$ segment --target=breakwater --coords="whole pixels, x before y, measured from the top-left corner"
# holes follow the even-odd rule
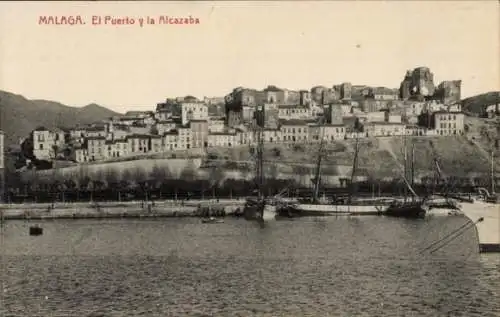
[[[0,205],[0,211],[4,220],[39,220],[62,219],[95,219],[118,218],[155,218],[178,217],[195,217],[206,216],[210,214],[223,215],[232,215],[237,210],[243,206],[245,200],[228,200],[199,200],[181,201],[169,200],[149,202],[138,201],[126,202],[107,202],[69,203],[39,204],[35,203],[27,204],[4,204]]]

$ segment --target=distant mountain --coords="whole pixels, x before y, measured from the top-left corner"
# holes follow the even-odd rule
[[[114,116],[119,116],[120,114],[103,107],[96,104],[90,104],[84,107],[79,108],[67,106],[57,102],[44,100],[31,100],[27,99],[23,96],[4,91],[0,91],[0,129],[5,133],[5,146],[13,145],[18,143],[19,138],[27,137],[32,130],[39,126],[43,126],[48,128],[59,127],[71,127],[80,124],[86,124],[98,121]]]
[[[461,100],[463,110],[469,112],[478,114],[482,114],[486,108],[491,105],[500,104],[500,91],[495,91],[486,93],[474,96]]]

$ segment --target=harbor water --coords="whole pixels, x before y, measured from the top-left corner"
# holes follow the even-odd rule
[[[128,219],[28,221],[6,221],[1,232],[0,316],[400,316],[497,316],[500,309],[500,254],[478,254],[475,231],[471,229],[434,253],[421,250],[468,221],[460,216],[410,220],[366,216],[362,217],[331,217],[319,219],[309,218],[269,222],[264,226],[241,219],[226,218],[223,224],[203,224],[197,218],[165,219]],[[30,236],[28,228],[38,223],[45,229],[42,236]]]

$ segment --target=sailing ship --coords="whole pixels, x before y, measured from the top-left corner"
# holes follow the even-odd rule
[[[276,201],[266,196],[264,192],[264,181],[263,160],[264,148],[263,123],[259,124],[259,121],[256,128],[256,137],[257,141],[256,154],[256,175],[257,197],[248,197],[243,208],[243,214],[245,219],[263,221],[276,219]]]
[[[491,159],[490,174],[490,188],[491,192],[487,190],[488,189],[482,187],[478,188],[477,189],[480,195],[480,197],[484,202],[494,204],[500,204],[500,193],[496,193],[495,190],[495,161],[494,152],[495,151],[491,150],[491,156],[490,161]]]
[[[428,209],[427,214],[436,216],[445,215],[456,215],[461,214],[461,205],[457,202],[470,202],[470,199],[456,195],[450,192],[451,188],[446,184],[445,188],[443,193],[438,194],[434,194],[428,197],[427,201]],[[429,141],[434,154],[434,160],[433,158],[435,174],[435,179],[434,183],[437,184],[436,180],[445,178],[439,163],[437,156],[437,152],[432,141]]]
[[[352,189],[357,166],[359,150],[359,139],[356,138],[352,172],[349,187],[349,194],[346,199],[337,198],[329,199],[319,196],[319,192],[321,181],[321,167],[325,143],[324,130],[324,124],[320,124],[320,141],[318,153],[318,157],[315,170],[315,175],[313,179],[314,185],[312,198],[308,199],[298,199],[298,203],[286,204],[282,204],[278,209],[279,216],[292,217],[327,216],[332,215],[345,215],[368,214],[380,214],[386,208],[386,204],[381,201],[375,200],[353,200],[353,193]]]
[[[427,197],[420,198],[414,190],[412,184],[408,181],[407,154],[406,136],[404,135],[403,140],[404,161],[402,178],[405,186],[404,201],[398,200],[393,201],[385,211],[384,215],[392,217],[411,218],[424,218],[426,215],[429,209],[427,202]],[[414,147],[413,145],[412,155],[411,178],[411,182],[414,183]],[[413,194],[412,199],[408,199],[408,190]]]

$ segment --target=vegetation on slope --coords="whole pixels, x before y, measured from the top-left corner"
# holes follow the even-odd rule
[[[5,145],[8,146],[18,144],[19,139],[27,137],[31,131],[39,126],[43,126],[47,128],[62,127],[72,127],[81,124],[86,124],[96,122],[119,114],[108,109],[95,104],[91,104],[81,108],[67,106],[57,102],[42,100],[29,100],[22,96],[0,90],[0,130],[4,131],[5,135]]]
[[[461,101],[462,107],[464,111],[474,113],[478,113],[482,112],[481,109],[485,109],[487,106],[496,104],[500,102],[500,91],[494,91],[466,98]]]

